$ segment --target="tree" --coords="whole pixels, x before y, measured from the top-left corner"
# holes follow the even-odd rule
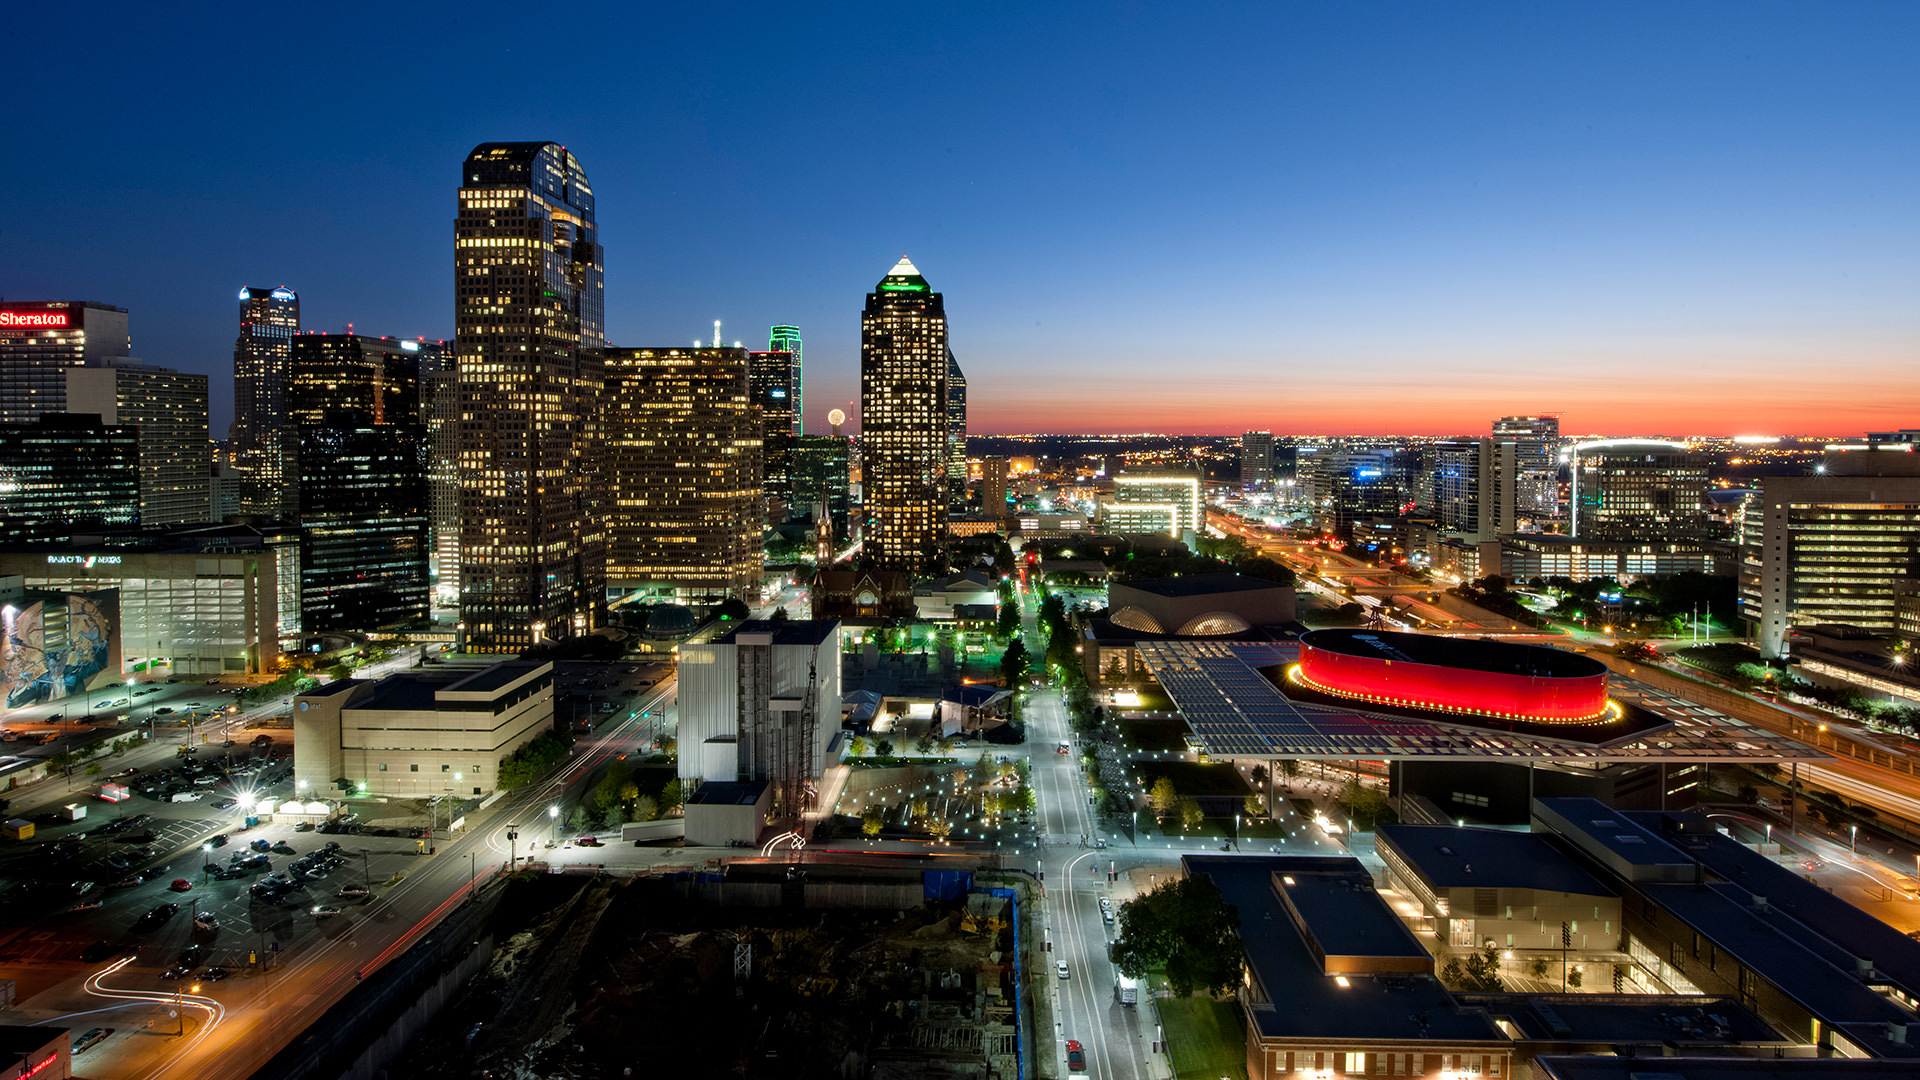
[[[571,830],[577,833],[583,833],[589,831],[593,823],[590,815],[584,805],[576,805],[568,816],[568,823]]]
[[[1181,801],[1179,805],[1179,811],[1182,829],[1188,831],[1198,828],[1204,822],[1204,812],[1196,800],[1187,799]]]
[[[657,801],[651,796],[641,795],[634,801],[632,811],[633,820],[640,821],[650,821],[659,817],[659,810]]]
[[[1179,795],[1172,781],[1166,777],[1159,777],[1152,785],[1149,792],[1149,800],[1156,814],[1163,818],[1173,811],[1179,800]]]
[[[1264,806],[1259,796],[1255,794],[1249,794],[1244,798],[1243,809],[1246,818],[1259,818],[1264,812]]]
[[[890,739],[882,738],[876,744],[875,749],[878,756],[883,757],[892,757],[895,747]]]
[[[681,809],[683,802],[683,791],[680,779],[676,778],[668,781],[663,787],[658,797],[658,804],[663,816],[669,816]]]
[[[1035,810],[1036,802],[1032,788],[1024,786],[1002,796],[1001,804],[1003,812],[1010,815],[1015,813],[1030,814]]]
[[[1362,784],[1356,779],[1349,779],[1334,801],[1346,810],[1356,828],[1369,829],[1392,817],[1390,801],[1386,795],[1375,789]]]
[[[745,603],[736,598],[730,597],[718,605],[715,610],[715,615],[722,620],[741,621],[750,617],[751,612]]]
[[[884,826],[884,810],[878,803],[867,806],[862,813],[861,823],[862,833],[869,837],[877,836]]]
[[[916,752],[921,755],[931,755],[936,745],[936,741],[929,731],[921,734],[915,741]]]
[[[1269,781],[1270,773],[1266,765],[1256,765],[1250,770],[1249,777],[1256,786],[1265,785]]]
[[[1290,780],[1298,776],[1300,771],[1299,762],[1295,759],[1279,759],[1278,766],[1282,775]]]
[[[1547,977],[1550,971],[1551,964],[1548,958],[1544,956],[1536,956],[1530,961],[1528,968],[1529,972],[1533,977],[1543,979]]]
[[[1504,989],[1499,977],[1499,954],[1493,946],[1489,945],[1478,952],[1469,955],[1463,960],[1457,957],[1449,960],[1443,967],[1440,976],[1442,982],[1454,989],[1487,992],[1497,992]]]
[[[87,766],[85,773],[88,777],[98,777],[104,770],[100,762],[94,761]]]
[[[1009,686],[1015,685],[1027,671],[1030,665],[1030,658],[1024,641],[1017,638],[1009,644],[1000,661],[1000,669],[1003,681]]]
[[[1118,919],[1120,934],[1111,951],[1115,965],[1124,973],[1138,979],[1152,966],[1162,966],[1174,994],[1187,997],[1199,989],[1223,994],[1239,981],[1243,967],[1243,950],[1237,934],[1239,916],[1236,908],[1225,902],[1218,889],[1207,876],[1197,874],[1162,885],[1138,899],[1121,905]]]
[[[768,621],[775,622],[779,622],[790,621],[791,617],[785,606],[776,608],[768,615]]]
[[[951,831],[951,824],[945,817],[935,816],[925,821],[925,829],[936,841],[943,842]]]
[[[856,736],[850,740],[848,747],[849,756],[857,758],[863,756],[869,751],[869,742],[865,737]]]

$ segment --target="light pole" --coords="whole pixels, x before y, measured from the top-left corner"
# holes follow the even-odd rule
[[[557,822],[559,811],[557,805],[550,804],[548,808],[548,813],[552,829],[550,843],[550,847],[557,845]]]
[[[1857,841],[1858,825],[1850,825],[1850,855],[1857,859]]]
[[[517,861],[517,849],[516,845],[518,834],[516,824],[509,823],[506,827],[510,846],[509,872],[513,870]]]
[[[211,871],[211,865],[210,860],[213,847],[211,843],[202,843],[203,859],[203,884]],[[197,904],[197,897],[195,900]]]
[[[176,999],[174,1012],[179,1024],[178,1034],[184,1037],[183,992],[188,989],[183,982],[176,984]],[[201,988],[197,983],[190,987],[191,992],[198,993]]]

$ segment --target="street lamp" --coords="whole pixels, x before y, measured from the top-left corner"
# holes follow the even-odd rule
[[[1856,823],[1855,825],[1850,826],[1850,855],[1857,857],[1857,837],[1858,827]]]
[[[548,812],[552,828],[552,838],[550,846],[557,844],[557,821],[559,814],[558,806],[550,804],[548,808]]]
[[[213,849],[213,845],[209,842],[202,844],[203,858],[203,882],[211,871],[211,853]]]

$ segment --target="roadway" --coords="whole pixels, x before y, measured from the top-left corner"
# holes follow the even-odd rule
[[[337,881],[371,880],[374,894],[365,905],[340,904],[344,914],[322,920],[302,916],[305,903],[328,902],[331,887],[291,910],[269,912],[266,944],[287,937],[267,968],[241,966],[231,979],[199,986],[162,983],[157,976],[192,935],[190,920],[179,917],[152,935],[142,954],[103,966],[73,964],[76,973],[19,1007],[32,1021],[76,1027],[113,1026],[116,1036],[86,1052],[81,1066],[89,1077],[136,1080],[176,1077],[235,1080],[248,1077],[356,985],[417,942],[478,885],[506,869],[507,825],[520,824],[526,831],[516,853],[525,853],[535,839],[558,834],[545,808],[573,801],[567,789],[588,779],[616,753],[629,752],[647,736],[650,722],[639,717],[669,704],[678,688],[670,675],[637,700],[626,719],[577,743],[573,756],[544,781],[511,793],[471,817],[464,831],[437,842],[437,854],[417,854],[413,840],[340,836],[352,860],[338,872]],[[89,914],[101,931],[122,926],[149,898],[139,895]],[[290,841],[302,853],[328,839],[275,824],[244,835]],[[204,904],[234,901],[250,882],[242,879],[194,887]],[[228,932],[225,919],[217,944],[235,951]],[[169,1017],[178,990],[184,1018]],[[262,932],[244,934],[257,950]]]

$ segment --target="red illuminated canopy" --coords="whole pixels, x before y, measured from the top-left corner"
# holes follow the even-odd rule
[[[1607,669],[1588,658],[1527,646],[1397,633],[1324,630],[1302,635],[1299,666],[1289,676],[1307,686],[1331,695],[1398,707],[1547,724],[1596,723],[1616,717],[1607,700]],[[1515,650],[1544,654],[1532,658]]]

